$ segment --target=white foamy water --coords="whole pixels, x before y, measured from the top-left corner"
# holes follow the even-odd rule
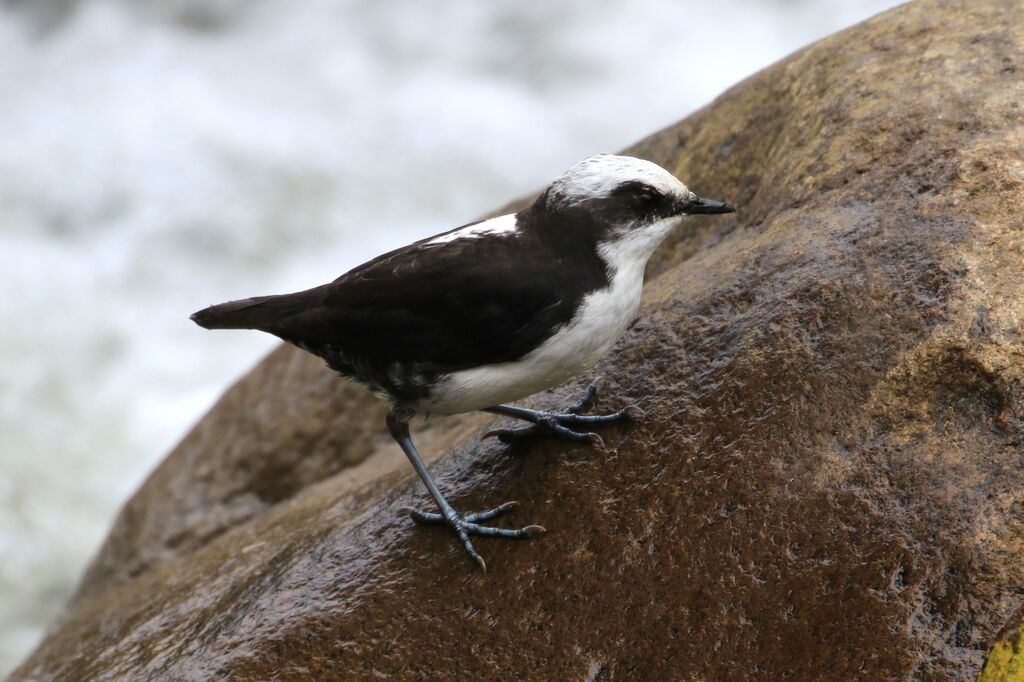
[[[206,334],[187,321],[188,313],[211,302],[318,285],[383,250],[449,228],[537,187],[586,154],[616,150],[700,107],[729,85],[806,43],[896,3],[889,0],[726,1],[715,3],[646,0],[489,3],[316,0],[0,0],[0,543],[0,676],[23,657],[61,606],[124,499],[230,381],[252,365],[275,342],[256,333]]]

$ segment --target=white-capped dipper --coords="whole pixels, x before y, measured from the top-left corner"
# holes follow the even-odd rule
[[[215,305],[191,315],[191,320],[208,329],[257,329],[274,335],[324,359],[331,369],[365,384],[392,403],[386,424],[433,498],[440,513],[403,509],[416,523],[447,523],[457,534],[466,550],[483,569],[487,566],[470,541],[472,535],[525,539],[545,532],[541,526],[507,529],[481,525],[515,506],[510,502],[487,511],[462,515],[449,506],[411,441],[408,424],[415,414],[452,414],[480,410],[532,423],[526,428],[490,432],[506,442],[539,432],[575,440],[601,441],[597,434],[578,430],[628,417],[629,408],[607,415],[578,414],[590,405],[596,388],[593,384],[582,401],[563,412],[546,412],[505,404],[558,385],[591,366],[612,348],[635,316],[640,303],[645,265],[656,248],[686,215],[734,212],[732,205],[699,197],[661,166],[636,158],[604,154],[588,157],[562,174],[525,210],[460,227],[381,255],[324,285],[296,293],[257,297]]]

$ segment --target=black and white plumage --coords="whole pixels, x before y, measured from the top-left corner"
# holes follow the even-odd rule
[[[614,345],[636,314],[640,302],[645,264],[656,248],[687,214],[732,212],[731,205],[699,198],[669,172],[650,162],[630,157],[599,155],[586,158],[562,174],[524,211],[463,226],[379,256],[323,286],[292,294],[258,297],[216,305],[193,314],[192,319],[205,328],[244,328],[265,331],[323,358],[330,367],[369,386],[393,402],[387,423],[437,503],[441,514],[407,511],[417,522],[445,522],[452,526],[474,559],[485,565],[468,538],[471,534],[526,538],[544,530],[536,525],[513,531],[478,524],[507,510],[509,505],[463,517],[449,506],[431,478],[409,438],[407,422],[414,414],[450,414],[483,409],[534,423],[529,429],[498,433],[507,440],[521,432],[542,430],[575,439],[598,438],[572,428],[616,420],[625,415],[579,415],[577,409],[554,415],[503,404],[558,385],[591,366]]]

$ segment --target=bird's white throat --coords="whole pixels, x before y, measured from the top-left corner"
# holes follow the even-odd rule
[[[598,244],[598,253],[614,272],[639,266],[642,278],[643,270],[652,254],[671,232],[682,222],[683,216],[672,216],[641,227],[631,226],[612,239]]]

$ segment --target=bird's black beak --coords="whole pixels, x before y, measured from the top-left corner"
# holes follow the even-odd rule
[[[727,203],[705,198],[698,197],[683,207],[682,212],[686,214],[719,214],[735,212],[735,208]]]

